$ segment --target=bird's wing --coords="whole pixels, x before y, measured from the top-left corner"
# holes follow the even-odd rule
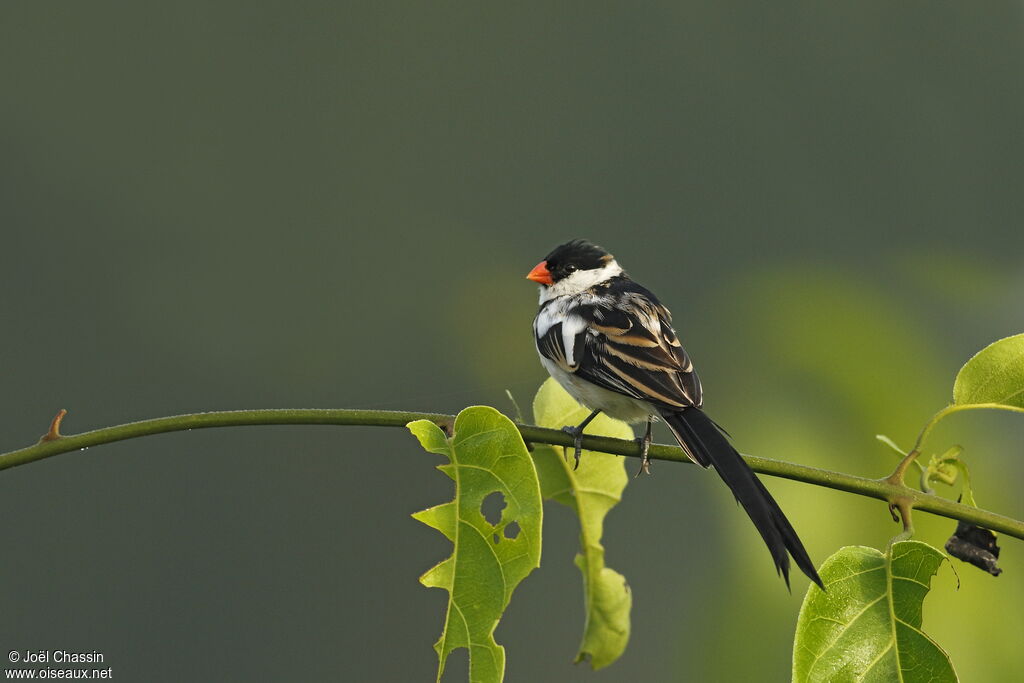
[[[536,337],[537,349],[542,356],[552,361],[567,372],[575,372],[578,368],[579,363],[578,359],[582,356],[585,342],[587,325],[585,320],[578,315],[570,314],[561,321],[549,325],[544,333]]]
[[[562,322],[552,326],[537,341],[539,351],[563,369],[606,389],[663,406],[678,409],[702,405],[702,394],[699,379],[671,324],[671,314],[651,293],[628,280],[607,289],[606,295],[571,309]]]

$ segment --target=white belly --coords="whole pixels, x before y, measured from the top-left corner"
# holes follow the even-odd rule
[[[557,364],[541,355],[541,362],[553,378],[575,399],[590,410],[599,410],[613,418],[632,423],[643,422],[658,414],[650,403],[617,393],[598,386],[561,369]]]

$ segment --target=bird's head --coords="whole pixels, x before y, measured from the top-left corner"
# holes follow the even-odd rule
[[[617,263],[614,256],[601,247],[580,238],[558,246],[527,274],[526,278],[541,284],[541,301],[559,296],[576,294],[623,274],[623,270]]]

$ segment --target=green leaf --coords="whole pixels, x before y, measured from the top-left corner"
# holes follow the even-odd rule
[[[540,564],[541,551],[542,501],[536,470],[518,430],[510,420],[489,406],[463,409],[454,422],[454,435],[449,439],[437,425],[423,419],[407,425],[426,451],[446,456],[451,462],[437,467],[455,481],[455,500],[414,514],[414,518],[440,531],[455,544],[452,555],[425,573],[420,579],[423,586],[447,589],[449,598],[442,634],[434,646],[439,658],[437,678],[440,682],[449,653],[462,646],[469,650],[470,681],[485,683],[499,682],[504,678],[505,650],[494,641],[493,633],[516,585]],[[504,497],[505,505],[497,524],[488,523],[481,510],[484,499],[496,491]]]
[[[955,380],[953,394],[955,405],[996,404],[1024,409],[1024,334],[1001,339],[986,347],[969,360],[960,370]]]
[[[931,455],[924,476],[924,486],[929,487],[931,481],[935,480],[952,487],[955,483],[961,470],[959,466],[964,464],[958,459],[963,450],[962,446],[954,445],[941,455]]]
[[[799,615],[793,655],[793,681],[800,683],[824,681],[901,681],[905,683],[940,683],[959,680],[946,653],[921,630],[923,601],[930,588],[930,580],[946,556],[923,542],[903,541],[892,544],[888,554],[863,546],[844,547],[824,562],[820,571],[827,593],[811,583]]]
[[[623,456],[584,450],[578,469],[574,471],[571,453],[562,448],[537,444],[533,452],[544,497],[572,508],[580,519],[581,552],[576,555],[575,563],[583,574],[585,594],[586,618],[582,642],[575,659],[577,663],[588,658],[593,669],[600,669],[614,662],[625,650],[630,632],[631,593],[624,577],[604,564],[604,548],[601,544],[604,518],[613,506],[618,503],[628,480]],[[578,424],[590,413],[567,394],[553,379],[548,379],[538,391],[533,404],[535,424],[553,429]],[[631,428],[625,423],[600,415],[587,426],[586,433],[629,439],[634,437]]]

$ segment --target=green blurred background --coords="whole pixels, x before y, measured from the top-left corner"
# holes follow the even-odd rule
[[[927,418],[947,401],[958,366],[989,341],[1022,331],[1024,174],[1024,11],[1019,3],[534,3],[86,3],[4,3],[0,11],[0,303],[3,327],[2,451],[32,443],[62,406],[68,432],[179,412],[250,407],[370,407],[451,411],[482,402],[507,410],[506,387],[526,406],[543,377],[529,334],[537,293],[522,277],[556,243],[582,235],[602,244],[669,305],[705,383],[707,407],[746,452],[870,476],[884,476],[896,461],[873,437],[882,431],[906,447]],[[406,432],[366,428],[298,427],[210,430],[119,443],[1,473],[0,648],[101,650],[118,680],[430,680],[445,595],[415,581],[451,547],[408,514],[450,497],[450,482]],[[496,635],[507,648],[509,681],[787,681],[792,636],[806,578],[788,595],[756,533],[716,478],[685,466],[655,463],[654,476],[634,481],[606,524],[607,562],[626,576],[634,590],[633,639],[620,662],[596,674],[570,663],[583,626],[574,521],[563,508],[547,509],[543,566],[522,584]],[[999,579],[957,562],[940,571],[925,607],[926,630],[947,649],[965,681],[1016,680],[1022,663],[1024,545],[1006,538]],[[846,543],[882,547],[898,530],[881,502],[779,480],[768,481],[818,563]],[[973,414],[951,418],[933,436],[934,448],[963,443],[980,505],[1020,518],[1024,419]],[[941,546],[954,523],[918,514],[918,538]],[[463,656],[452,659],[450,680],[465,680]]]

